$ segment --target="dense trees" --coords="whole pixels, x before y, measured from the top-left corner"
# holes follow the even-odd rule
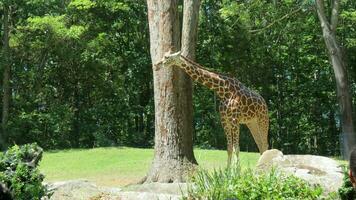
[[[23,143],[36,140],[46,148],[81,147],[88,147],[117,144],[144,145],[151,145],[153,111],[151,103],[151,75],[149,56],[148,33],[138,34],[143,29],[147,29],[145,5],[132,1],[127,2],[107,1],[72,1],[63,5],[50,4],[30,5],[37,8],[30,11],[36,13],[18,23],[18,31],[13,34],[11,48],[15,54],[12,86],[13,100],[10,108],[11,112],[8,128],[9,132],[7,142]],[[139,133],[143,137],[136,137]],[[138,87],[135,83],[141,83]]]
[[[10,58],[4,54],[5,43],[4,14],[4,2],[16,2],[0,0],[1,22],[1,77],[4,77],[6,59],[11,58],[11,97],[5,142],[21,144],[36,141],[46,149],[123,145],[153,147],[154,129],[153,79],[149,45],[149,33],[146,2],[138,0],[107,0],[17,1],[18,8],[12,17],[9,45]],[[267,101],[271,117],[270,143],[272,148],[279,148],[286,152],[301,153],[317,153],[325,155],[338,155],[340,136],[340,116],[335,88],[336,84],[333,71],[329,64],[319,20],[313,2],[289,1],[241,1],[223,0],[219,1],[203,0],[200,8],[199,31],[196,60],[213,70],[234,76],[247,85],[260,92]],[[225,148],[226,144],[216,107],[218,101],[212,92],[198,85],[194,85],[194,145],[208,148]],[[340,17],[336,35],[344,53],[344,57],[348,74],[350,97],[356,96],[356,6],[355,1],[346,0],[341,3]],[[241,151],[253,151],[257,149],[247,129],[243,127],[241,131]],[[0,85],[3,92],[6,87],[1,81]],[[355,113],[355,98],[353,98],[353,113]],[[177,10],[182,13],[182,6]],[[1,92],[1,99],[5,96]]]

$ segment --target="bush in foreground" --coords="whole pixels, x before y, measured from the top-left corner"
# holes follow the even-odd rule
[[[296,200],[335,199],[335,197],[323,197],[323,191],[321,187],[317,186],[311,186],[303,180],[296,177],[279,173],[275,170],[268,172],[256,174],[257,173],[250,169],[242,171],[238,168],[229,168],[231,169],[219,170],[210,173],[206,171],[198,171],[196,175],[192,179],[192,183],[188,188],[188,200],[195,199],[220,200],[262,200],[260,199],[269,200]]]
[[[344,167],[344,175],[343,184],[341,188],[339,188],[338,193],[340,197],[341,200],[355,200],[356,198],[356,193],[355,189],[354,189],[349,177],[348,172],[349,174],[349,168],[345,166]]]
[[[38,164],[42,157],[42,149],[36,144],[26,144],[28,145],[19,146],[15,145],[3,154],[0,155],[0,182],[3,188],[6,188],[9,192],[12,198],[18,200],[38,200],[46,194],[46,188],[42,184],[44,177],[37,168]]]

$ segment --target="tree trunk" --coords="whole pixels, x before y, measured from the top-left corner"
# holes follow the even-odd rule
[[[334,37],[329,37],[324,39],[326,44],[329,52],[333,68],[335,74],[337,94],[340,112],[341,125],[343,137],[344,155],[344,159],[348,159],[351,151],[355,144],[355,136],[353,124],[352,109],[352,102],[351,97],[349,91],[346,68],[344,63],[342,60],[342,53],[339,48],[334,49],[334,45],[337,45],[337,42]],[[336,51],[339,53],[332,54]]]
[[[147,0],[150,37],[150,49],[153,66],[155,113],[155,149],[153,163],[144,181],[147,182],[183,182],[197,164],[193,153],[192,136],[192,96],[191,83],[184,72],[177,68],[166,68],[156,69],[154,64],[160,62],[166,52],[170,51],[174,52],[179,50],[180,42],[180,29],[178,7],[178,0]]]
[[[2,115],[2,133],[0,139],[0,147],[1,149],[5,148],[6,143],[5,140],[7,132],[6,131],[8,119],[9,112],[10,92],[10,72],[11,74],[10,67],[10,49],[9,45],[10,23],[10,12],[9,7],[8,5],[4,5],[3,22],[3,70],[4,68],[3,75],[3,97],[2,102],[3,100]]]
[[[184,0],[183,22],[182,39],[182,45],[181,52],[182,50],[182,55],[189,58],[194,61],[195,59],[196,42],[197,38],[199,15],[200,0]],[[188,85],[191,86],[191,84]]]
[[[200,4],[200,0],[184,0],[183,5],[183,17],[182,36],[181,51],[183,56],[185,56],[195,61],[197,35],[198,31],[199,11]],[[184,139],[186,144],[193,147],[193,134],[194,130],[193,123],[193,101],[192,97],[193,91],[193,86],[191,78],[185,73],[182,77],[185,83],[183,86],[186,93],[184,101],[191,102],[187,104],[187,114],[185,119],[186,121],[188,131],[186,132],[188,133]]]
[[[79,148],[80,146],[81,135],[80,116],[81,109],[80,96],[80,88],[79,83],[77,80],[73,97],[74,116],[73,121],[73,128],[71,136],[71,148]]]
[[[348,84],[347,75],[346,65],[343,59],[343,54],[339,44],[336,37],[336,29],[338,21],[339,8],[340,0],[334,0],[331,13],[330,22],[327,19],[323,0],[316,0],[316,6],[319,19],[320,20],[324,39],[328,52],[329,58],[333,68],[336,82],[336,86],[338,101],[340,109],[340,115],[341,125],[343,137],[343,146],[344,158],[348,159],[351,151],[355,144],[356,138],[353,125],[352,112],[352,100],[349,92],[349,88]]]

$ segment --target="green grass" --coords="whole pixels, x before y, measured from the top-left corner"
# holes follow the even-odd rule
[[[348,166],[349,162],[346,160],[344,160],[340,157],[330,157],[338,162],[336,163],[340,163],[339,164],[344,166]]]
[[[86,179],[95,182],[99,185],[106,186],[121,186],[139,181],[147,172],[152,161],[153,155],[153,149],[123,148],[116,148],[100,148],[80,150],[67,150],[46,152],[40,165],[40,170],[44,173],[46,177],[45,181],[49,182],[66,180],[81,179]],[[226,151],[214,150],[207,150],[195,149],[195,155],[200,167],[207,169],[222,168],[226,166],[227,159],[227,155]],[[259,157],[259,153],[252,153],[240,152],[240,162],[242,167],[254,167]]]

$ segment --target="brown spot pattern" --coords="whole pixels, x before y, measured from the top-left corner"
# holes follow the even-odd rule
[[[268,109],[266,104],[262,97],[257,93],[249,89],[236,79],[214,73],[205,69],[197,63],[179,54],[174,54],[174,56],[170,56],[166,62],[179,67],[183,70],[194,80],[216,92],[221,99],[219,109],[221,117],[221,122],[224,128],[227,140],[228,161],[228,165],[230,165],[238,160],[239,154],[239,124],[246,124],[250,131],[258,147],[261,154],[268,149],[268,136],[269,122]]]

